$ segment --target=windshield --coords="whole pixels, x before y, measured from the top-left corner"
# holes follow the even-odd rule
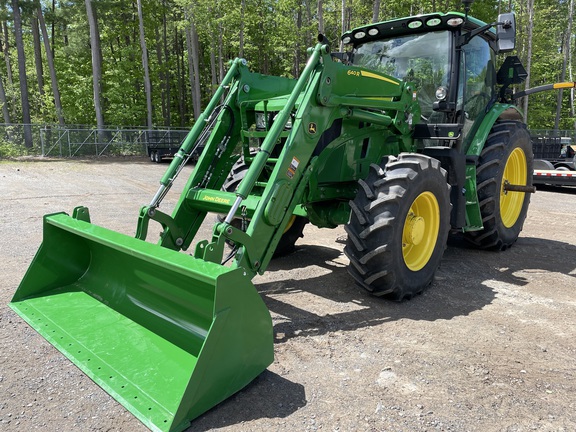
[[[423,116],[428,117],[432,112],[432,103],[436,100],[435,95],[436,89],[441,86],[447,87],[450,61],[449,55],[450,51],[450,32],[446,31],[396,37],[392,39],[372,41],[355,47],[351,56],[352,64],[390,75],[399,79],[412,82],[418,92]]]

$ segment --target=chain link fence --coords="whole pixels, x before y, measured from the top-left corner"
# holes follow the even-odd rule
[[[71,125],[64,127],[56,125],[31,125],[33,145],[31,149],[24,146],[24,124],[0,124],[0,157],[7,155],[20,154],[39,155],[47,157],[81,157],[111,155],[148,155],[148,146],[157,146],[166,143],[180,143],[190,131],[186,128],[130,128],[118,126],[111,126],[101,129],[80,125]]]

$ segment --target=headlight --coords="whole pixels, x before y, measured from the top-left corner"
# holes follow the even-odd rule
[[[440,101],[445,99],[447,96],[448,91],[446,87],[445,87],[442,86],[437,88],[435,95],[437,99],[438,100]]]
[[[256,129],[259,130],[265,130],[266,128],[266,124],[265,117],[264,113],[256,113],[255,116]]]
[[[285,125],[284,130],[288,130],[292,128],[292,117],[289,117],[289,118],[286,124]],[[274,116],[273,121],[276,121],[277,117],[278,117],[279,113]]]

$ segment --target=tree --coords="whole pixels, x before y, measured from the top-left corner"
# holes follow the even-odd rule
[[[38,19],[44,44],[51,82],[54,99],[54,104],[58,121],[61,127],[65,125],[62,107],[56,72],[54,64],[54,59],[43,15],[41,6],[39,3],[37,10]]]
[[[7,23],[3,22],[4,41],[4,45],[3,49],[4,57],[6,64],[6,68],[8,81],[7,83],[11,88],[13,85],[13,80],[11,62],[9,51],[10,47],[9,42],[9,35]]]
[[[148,128],[152,128],[153,124],[152,117],[152,108],[151,87],[149,74],[148,57],[147,49],[144,30],[144,25],[141,0],[137,0],[139,28],[140,42],[142,54],[142,66],[144,70],[144,85],[146,97],[147,117],[147,124]]]
[[[31,124],[30,107],[28,95],[28,88],[26,72],[26,63],[23,38],[22,33],[22,23],[19,5],[17,0],[12,0],[12,4],[14,19],[14,28],[17,52],[18,56],[18,64],[20,87],[22,109],[23,125],[24,143],[27,148],[32,148],[33,144]]]
[[[528,27],[527,36],[527,40],[526,69],[527,75],[525,83],[525,87],[527,90],[530,86],[530,74],[531,70],[532,48],[533,21],[534,17],[534,0],[527,0]],[[527,123],[528,111],[528,95],[524,99],[523,107],[524,111],[524,122]]]
[[[8,108],[7,100],[2,78],[0,75],[0,103],[2,106],[2,110],[4,122],[6,124],[10,124],[11,122],[10,116]]]
[[[86,9],[90,32],[90,40],[92,64],[93,92],[95,113],[96,115],[97,126],[99,130],[104,129],[104,120],[101,99],[102,90],[101,86],[102,72],[102,57],[100,45],[100,36],[97,18],[91,0],[85,0]]]
[[[574,7],[574,0],[571,0],[569,5],[568,22],[562,46],[563,60],[560,81],[564,82],[566,78],[567,67],[570,60],[572,32],[572,30]],[[555,120],[554,129],[559,130],[562,109],[563,93],[563,89],[559,89],[557,99],[556,115]],[[574,116],[573,111],[574,104],[573,97],[573,88],[571,92],[572,100],[571,98],[572,116]]]
[[[38,18],[32,14],[31,19],[31,26],[33,38],[34,55],[36,71],[38,87],[38,89],[40,96],[44,96],[44,83],[42,58],[39,27]]]
[[[319,34],[324,34],[324,28],[323,9],[323,5],[322,0],[318,0],[317,7],[318,30]]]
[[[191,90],[193,108],[194,118],[197,119],[201,113],[201,95],[200,82],[199,59],[199,46],[198,35],[192,13],[189,11],[188,21],[188,25],[186,29],[186,38],[188,55],[189,73],[189,78]],[[241,42],[241,46],[243,50],[243,45]]]
[[[41,66],[50,71],[51,93],[43,83],[28,87],[29,115],[34,121],[53,122],[57,117],[59,124],[96,124],[141,125],[162,124],[168,126],[185,124],[188,119],[199,116],[201,108],[222,78],[227,61],[239,56],[245,58],[251,70],[266,74],[298,78],[307,56],[306,48],[314,45],[317,32],[324,34],[336,51],[342,31],[372,22],[437,11],[462,10],[460,0],[417,0],[410,2],[388,2],[384,8],[381,0],[166,0],[145,3],[141,0],[57,1],[26,0],[18,2],[25,27],[22,37],[29,79],[42,76]],[[574,0],[485,0],[472,3],[471,15],[486,22],[494,22],[499,11],[512,10],[516,12],[518,54],[530,71],[528,86],[535,86],[558,81],[563,70],[570,82],[574,65],[574,27],[569,23]],[[23,115],[17,76],[12,74],[17,58],[12,6],[14,2],[0,1],[0,28],[1,46],[0,77],[6,103],[0,99],[12,122]],[[557,93],[549,92],[532,95],[525,110],[531,127],[553,128]],[[559,122],[559,128],[573,127],[574,95],[564,91]],[[38,20],[39,34],[30,26],[32,10]],[[44,100],[44,108],[33,102]]]
[[[373,8],[372,23],[377,23],[379,20],[380,2],[380,0],[374,0]]]

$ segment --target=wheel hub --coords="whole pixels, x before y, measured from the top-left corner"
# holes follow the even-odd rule
[[[406,222],[405,231],[405,237],[404,239],[405,243],[411,244],[416,246],[420,244],[424,237],[426,230],[426,222],[423,218],[412,213],[408,215]]]

